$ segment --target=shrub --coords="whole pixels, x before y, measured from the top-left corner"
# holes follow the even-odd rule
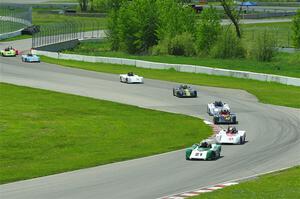
[[[164,39],[160,41],[159,41],[158,45],[154,46],[151,50],[151,54],[154,55],[168,55],[168,48],[170,41],[168,38],[166,38]]]
[[[265,31],[257,35],[256,40],[256,41],[253,48],[252,47],[252,52],[249,54],[253,57],[259,61],[265,61],[263,62],[271,61],[275,54],[277,50],[276,45],[276,40],[273,34],[266,30]]]
[[[216,43],[212,49],[210,54],[211,54],[212,57],[217,58],[225,59],[228,58],[241,58],[245,57],[245,50],[242,45],[241,43],[241,39],[238,38],[234,32],[230,29],[226,30],[228,31],[222,31],[222,33],[219,37]]]
[[[189,33],[184,33],[179,35],[178,35],[171,39],[169,44],[168,47],[168,52],[170,55],[185,56],[192,56],[196,54],[195,46],[194,44],[194,40],[191,34]]]

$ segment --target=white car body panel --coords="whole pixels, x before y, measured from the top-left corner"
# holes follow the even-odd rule
[[[196,150],[199,148],[197,148],[193,150],[190,156],[190,159],[198,159],[205,160],[207,156],[207,151],[200,151]]]
[[[207,152],[209,151],[199,151],[198,148],[200,147],[196,147],[192,152],[190,156],[190,159],[194,159],[205,160],[207,159]],[[216,147],[216,144],[214,143],[212,143],[211,146],[212,149]],[[207,140],[208,143],[210,143],[213,141],[211,140]]]
[[[227,131],[226,130],[222,130],[218,132],[215,137],[217,143],[224,144],[241,144],[240,141],[242,137],[243,142],[242,143],[245,141],[246,136],[246,132],[241,130],[236,133],[227,133]]]
[[[126,83],[143,83],[143,77],[137,76],[139,75],[128,76],[128,74],[120,74],[120,81]]]
[[[207,111],[209,115],[215,115],[221,112],[221,110],[226,110],[230,111],[230,108],[228,104],[227,103],[223,103],[223,106],[217,107],[216,108],[214,103],[209,103],[207,106]]]

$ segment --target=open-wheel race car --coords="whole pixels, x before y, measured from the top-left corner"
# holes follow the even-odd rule
[[[180,85],[180,86],[173,88],[173,96],[180,97],[197,97],[197,91],[191,87],[187,85]]]
[[[185,154],[186,152],[186,160],[190,160],[194,159],[199,160],[215,160],[219,158],[220,158],[221,150],[221,145],[214,143],[211,142],[211,140],[204,140],[199,144],[195,144],[191,147],[186,149]]]
[[[36,62],[40,62],[40,57],[34,54],[29,53],[29,54],[24,55],[23,54],[21,58],[23,62],[30,62],[28,63]]]
[[[227,129],[223,129],[216,134],[215,138],[217,143],[224,144],[244,144],[246,139],[246,132],[243,130],[237,130],[236,127],[228,127]]]
[[[8,47],[3,50],[1,50],[1,55],[4,57],[13,57],[19,54],[19,51],[11,47]]]
[[[216,101],[212,103],[209,103],[207,106],[207,113],[212,116],[218,114],[223,110],[227,110],[230,111],[230,108],[228,104],[226,103],[221,102],[223,101]]]
[[[137,75],[132,72],[130,72],[126,74],[120,74],[120,82],[129,83],[143,83],[143,77]]]
[[[236,116],[236,114],[234,114],[229,111],[225,109],[225,110],[220,111],[220,113],[216,114],[213,116],[213,120],[214,124],[237,124],[238,122]]]

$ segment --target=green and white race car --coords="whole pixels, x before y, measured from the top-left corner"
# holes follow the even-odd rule
[[[211,145],[210,141],[206,140],[204,140],[199,144],[195,144],[191,147],[186,149],[186,160],[198,159],[201,160],[215,160],[219,158],[220,158],[221,150],[221,145],[213,143]]]
[[[5,49],[0,51],[0,54],[5,57],[13,57],[17,55],[18,55],[18,50],[15,49],[11,47],[7,47],[9,48],[5,48]]]

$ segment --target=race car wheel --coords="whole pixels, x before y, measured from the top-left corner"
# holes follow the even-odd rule
[[[242,145],[243,143],[244,145],[244,141],[243,137],[240,137],[240,142],[238,143]]]
[[[194,96],[197,97],[197,91],[194,91]]]
[[[125,79],[126,83],[128,83],[128,78]]]
[[[122,78],[120,76],[120,82],[122,82]]]
[[[175,90],[173,88],[173,96],[176,96]]]

